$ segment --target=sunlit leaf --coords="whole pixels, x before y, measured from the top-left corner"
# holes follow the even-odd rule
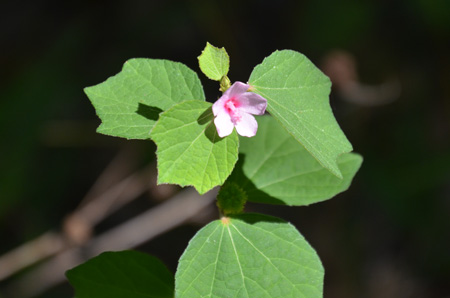
[[[238,158],[238,138],[235,131],[229,136],[225,138],[219,138],[214,124],[211,103],[193,100],[178,104],[160,115],[159,120],[152,131],[151,136],[157,146],[158,178],[158,183],[167,183],[178,184],[182,186],[193,185],[201,195],[214,187],[222,184],[231,172]]]
[[[200,230],[190,242],[180,261],[176,274],[176,297],[236,297],[245,298],[300,297],[317,298],[322,297],[324,271],[319,258],[314,250],[297,230],[290,224],[280,219],[258,214],[243,214],[236,216],[215,221]]]
[[[195,99],[204,101],[205,97],[202,86],[196,73],[181,63],[171,61],[139,58],[130,60],[125,63],[121,72],[100,84],[84,89],[102,122],[97,132],[113,136],[123,137],[129,139],[148,139],[150,131],[157,120],[159,113],[182,101]]]
[[[286,129],[292,135],[324,166],[337,176],[343,178],[337,163],[337,157],[343,153],[352,151],[352,147],[337,123],[329,105],[330,81],[310,60],[300,53],[289,50],[275,52],[254,68],[248,83],[253,87],[253,91],[265,97],[268,101],[267,109]]]
[[[224,48],[219,48],[215,47],[208,43],[207,44],[201,55],[198,57],[199,63],[200,68],[205,75],[209,78],[213,80],[219,81],[223,76],[227,75],[229,68],[229,56]]]

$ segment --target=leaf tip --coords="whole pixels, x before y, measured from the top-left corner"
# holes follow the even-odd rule
[[[91,95],[91,90],[96,86],[87,86],[89,87],[85,87],[84,86],[83,91],[88,97],[89,99]]]
[[[222,225],[227,226],[229,225],[231,221],[230,217],[227,217],[225,216],[220,219],[220,220],[222,224]]]

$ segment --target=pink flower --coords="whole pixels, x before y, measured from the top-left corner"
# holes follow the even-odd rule
[[[234,127],[241,136],[252,137],[256,135],[258,125],[256,119],[251,115],[263,115],[267,105],[267,100],[258,94],[251,92],[247,92],[250,86],[241,82],[235,82],[212,106],[213,113],[215,117],[214,121],[218,134],[222,138],[231,134]]]

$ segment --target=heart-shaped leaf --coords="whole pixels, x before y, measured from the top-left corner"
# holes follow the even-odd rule
[[[280,219],[260,214],[243,214],[238,216],[223,218],[209,224],[197,233],[191,241],[180,260],[176,275],[176,297],[239,297],[245,298],[300,297],[317,298],[322,297],[324,271],[319,258],[314,250],[297,230],[290,224]]]
[[[259,127],[257,135],[252,138],[240,138],[240,158],[232,174],[227,181],[237,183],[246,193],[249,200],[255,202],[264,203],[294,205],[298,206],[307,205],[329,199],[348,188],[362,161],[362,157],[358,154],[348,153],[341,155],[338,159],[337,164],[343,176],[343,180],[337,177],[324,168],[270,115],[258,118]]]
[[[151,132],[151,137],[155,142],[157,146],[158,178],[158,183],[171,183],[183,186],[193,185],[201,195],[216,186],[222,184],[230,174],[238,158],[238,138],[235,131],[229,136],[225,138],[219,138],[213,120],[213,115],[211,107],[211,103],[194,100],[177,104],[165,112],[161,113],[160,118]]]
[[[255,92],[266,98],[268,102],[267,110],[284,126],[286,130],[298,140],[320,163],[338,177],[343,178],[337,163],[337,157],[343,153],[352,151],[352,147],[337,123],[329,105],[330,81],[310,60],[300,53],[289,50],[275,51],[260,64],[256,66],[250,76],[249,83]]]
[[[195,99],[204,101],[205,97],[201,83],[196,73],[181,63],[164,60],[138,58],[129,60],[125,63],[121,72],[100,84],[84,89],[102,122],[97,131],[103,134],[131,139],[148,139],[151,130],[158,118],[159,113],[182,101]]]

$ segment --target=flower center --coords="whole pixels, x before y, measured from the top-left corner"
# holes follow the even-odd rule
[[[237,101],[235,97],[231,97],[225,102],[224,106],[232,121],[235,124],[241,120],[241,118],[242,118],[240,113],[239,110],[240,103]]]

